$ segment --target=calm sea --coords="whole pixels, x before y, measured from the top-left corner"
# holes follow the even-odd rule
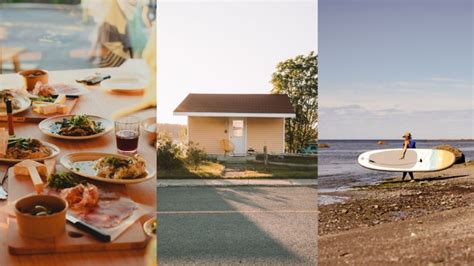
[[[319,140],[319,143],[325,143],[331,146],[327,149],[319,149],[318,166],[318,188],[320,192],[344,189],[354,186],[372,184],[380,181],[386,178],[397,176],[397,173],[375,171],[366,169],[360,166],[357,162],[358,155],[366,151],[377,149],[402,148],[403,140],[387,140],[387,145],[378,145],[376,140]],[[451,145],[458,148],[465,153],[466,160],[474,160],[474,141],[452,140],[445,141],[435,140],[416,140],[417,148],[431,148],[438,145],[445,144]]]

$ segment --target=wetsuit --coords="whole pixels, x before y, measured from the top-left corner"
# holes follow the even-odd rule
[[[409,149],[415,149],[416,147],[416,142],[414,140],[410,139],[410,140],[407,147]],[[403,171],[402,180],[404,180],[407,174],[407,173],[409,174],[411,179],[414,180],[414,177],[413,172],[404,172]]]

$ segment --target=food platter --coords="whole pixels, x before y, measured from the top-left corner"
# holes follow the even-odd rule
[[[107,134],[112,131],[114,126],[112,121],[102,117],[91,115],[87,115],[88,118],[96,123],[100,123],[104,130],[99,133],[91,135],[79,136],[70,136],[62,135],[54,131],[58,131],[57,123],[61,123],[64,119],[71,119],[75,115],[61,115],[59,116],[55,116],[42,121],[39,125],[40,131],[49,136],[62,139],[73,140],[84,140],[88,139],[97,138]]]
[[[47,142],[41,141],[42,144],[46,147],[51,150],[51,154],[49,156],[41,158],[31,158],[31,160],[38,161],[42,161],[56,157],[60,153],[60,149],[57,146]],[[26,159],[27,158],[18,159],[4,158],[0,158],[0,162],[11,163],[18,163]]]
[[[147,83],[145,80],[137,78],[138,77],[120,77],[116,78],[112,78],[101,82],[101,86],[107,90],[115,91],[119,91],[130,92],[143,90],[147,85]]]
[[[130,159],[131,157],[124,155],[106,153],[88,152],[82,152],[78,153],[72,153],[64,156],[60,159],[60,163],[67,169],[80,176],[91,179],[107,183],[118,184],[134,184],[144,182],[155,177],[157,172],[151,167],[147,165],[145,170],[145,174],[141,177],[132,179],[114,179],[97,176],[96,172],[97,172],[94,168],[95,162],[100,159],[106,157],[112,157],[122,159]]]

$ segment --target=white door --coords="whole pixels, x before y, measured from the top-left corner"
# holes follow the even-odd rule
[[[245,155],[246,153],[245,141],[246,135],[245,123],[245,119],[241,118],[230,118],[230,120],[229,127],[230,125],[229,134],[230,141],[234,146],[234,155]]]

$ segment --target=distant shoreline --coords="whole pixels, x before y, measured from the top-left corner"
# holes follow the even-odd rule
[[[402,140],[402,138],[396,139],[388,139],[380,138],[378,139],[321,139],[317,140],[320,142],[329,141],[379,141],[383,140],[384,141],[398,141]],[[474,141],[474,139],[422,139],[416,138],[417,141]]]

